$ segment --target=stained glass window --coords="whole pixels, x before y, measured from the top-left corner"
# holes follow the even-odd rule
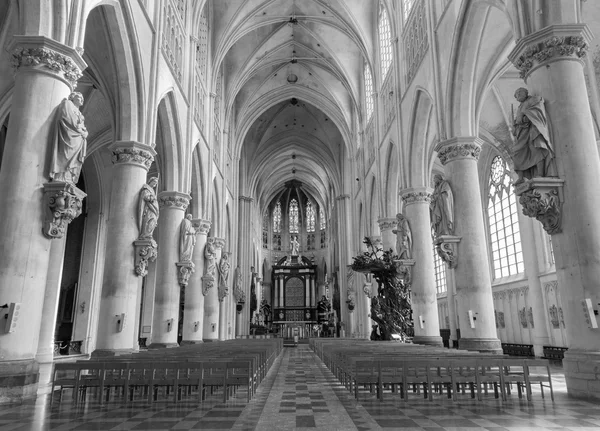
[[[384,5],[380,2],[379,13],[379,22],[378,27],[380,55],[380,63],[382,80],[384,80],[390,68],[392,61],[392,51],[391,30],[387,11]]]
[[[365,97],[365,106],[367,122],[369,121],[373,113],[374,106],[373,99],[373,81],[371,71],[369,66],[365,61],[364,70],[364,75]]]
[[[516,197],[512,189],[508,166],[501,157],[497,156],[493,159],[489,184],[488,209],[488,217],[494,274],[494,279],[505,277],[524,272],[523,258],[517,209]]]
[[[299,214],[298,203],[296,199],[291,199],[289,206],[289,213],[288,217],[289,223],[289,233],[299,233]]]
[[[323,209],[324,208],[320,208],[320,230],[325,230],[326,228],[326,220],[325,213]]]
[[[434,244],[433,250],[434,258],[434,263],[436,286],[436,290],[438,294],[443,293],[447,291],[446,272],[445,264],[437,252]]]
[[[307,232],[315,232],[315,211],[313,206],[311,202],[309,201],[308,200],[306,207]]]
[[[273,233],[277,233],[281,232],[281,222],[282,214],[281,203],[277,202],[273,212]]]

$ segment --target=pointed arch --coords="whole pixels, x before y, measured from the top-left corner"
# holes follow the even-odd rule
[[[183,190],[181,182],[183,175],[183,161],[179,154],[179,150],[182,140],[173,92],[169,91],[160,101],[158,105],[156,127],[156,149],[160,167],[161,181],[164,190],[171,191],[179,191]]]
[[[398,155],[396,145],[390,140],[386,154],[386,162],[385,170],[382,174],[382,178],[384,178],[384,189],[383,193],[384,205],[384,215],[387,217],[393,217],[397,213],[398,205],[398,186],[400,173]]]
[[[208,192],[205,182],[206,182],[204,168],[202,161],[202,156],[199,143],[195,148],[192,154],[192,171],[191,194],[192,198],[191,207],[192,214],[196,217],[206,218],[208,216],[207,211],[208,206],[206,200]]]
[[[418,88],[416,92],[409,124],[408,148],[409,154],[407,158],[409,162],[406,168],[408,176],[405,180],[408,187],[415,187],[428,185],[430,152],[433,153],[433,147],[430,143],[431,139],[430,130],[433,125],[433,99],[425,89]]]

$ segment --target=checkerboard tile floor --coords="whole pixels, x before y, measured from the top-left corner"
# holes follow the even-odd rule
[[[564,377],[559,369],[554,370],[555,401],[541,398],[539,391],[535,392],[531,402],[518,398],[515,391],[506,403],[495,399],[492,390],[481,402],[471,399],[468,394],[460,396],[458,401],[448,400],[445,395],[436,394],[431,402],[416,394],[411,394],[408,401],[401,400],[399,394],[385,393],[384,401],[377,400],[374,394],[362,390],[359,402],[344,388],[311,350],[305,344],[295,348],[286,348],[271,369],[250,403],[246,403],[246,394],[243,390],[224,404],[221,399],[222,394],[216,393],[200,405],[194,400],[173,403],[159,402],[150,406],[142,401],[126,406],[116,401],[102,407],[95,402],[73,407],[68,396],[63,402],[48,406],[48,396],[41,397],[34,403],[11,407],[0,406],[0,431],[91,430],[317,430],[376,430],[383,429],[414,430],[479,430],[498,431],[555,430],[600,431],[600,405],[567,398]]]

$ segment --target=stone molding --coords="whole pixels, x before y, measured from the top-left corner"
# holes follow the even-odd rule
[[[43,232],[46,237],[52,239],[63,238],[66,234],[69,223],[80,215],[82,211],[82,201],[87,195],[71,183],[61,182],[51,182],[43,184],[44,192],[44,204],[46,211],[43,227]]]
[[[135,251],[135,256],[134,269],[137,276],[141,277],[145,277],[148,273],[148,263],[156,260],[158,253],[158,249],[156,241],[154,239],[148,240],[137,240],[133,243]]]
[[[458,244],[462,237],[447,235],[441,235],[436,238],[434,242],[436,247],[436,250],[441,259],[446,263],[449,269],[456,269],[458,262]]]
[[[431,203],[432,197],[433,189],[426,187],[421,188],[412,188],[406,189],[400,192],[400,193],[404,206],[407,206],[418,203],[421,203],[429,205]]]
[[[35,36],[15,35],[7,50],[12,53],[11,63],[15,72],[22,68],[27,67],[50,73],[63,80],[70,86],[71,92],[76,86],[78,80],[82,77],[82,72],[87,66],[80,53],[76,50],[44,36]]]
[[[397,227],[397,220],[394,216],[394,218],[382,218],[378,219],[378,223],[379,225],[380,231],[386,231],[394,229]]]
[[[165,191],[158,194],[158,200],[160,209],[164,208],[179,209],[185,212],[190,202],[191,198],[189,194],[173,191]]]
[[[199,219],[192,219],[191,222],[196,231],[196,235],[207,235],[210,230],[211,226],[211,222],[209,220]]]
[[[223,249],[225,245],[225,239],[216,237],[212,237],[214,238],[214,244],[216,249]]]
[[[191,276],[195,271],[195,264],[192,262],[180,262],[176,264],[178,271],[178,281],[181,287],[187,287],[189,280]]]
[[[450,162],[463,159],[472,159],[476,161],[478,160],[481,152],[481,140],[476,137],[466,137],[464,138],[453,138],[449,140],[438,143],[434,149],[438,152],[438,156],[442,164],[445,165]]]
[[[251,203],[255,200],[251,197],[243,196],[239,196],[239,201]]]
[[[116,142],[108,147],[113,152],[112,163],[116,165],[119,164],[128,164],[141,167],[148,171],[153,162],[155,157],[157,154],[152,146],[133,141],[126,142],[127,141]]]
[[[550,235],[562,232],[562,206],[564,201],[563,196],[563,190],[564,180],[556,178],[534,178],[529,180],[525,180],[515,186],[515,193],[519,198],[523,214],[536,219],[541,222],[545,231]]]
[[[215,280],[215,277],[211,274],[205,274],[202,278],[202,292],[205,297],[214,286]]]
[[[526,81],[533,71],[554,61],[563,60],[571,60],[578,61],[583,64],[582,59],[586,57],[589,43],[594,37],[586,24],[562,24],[548,26],[541,30],[520,39],[508,57],[520,72],[520,76]]]

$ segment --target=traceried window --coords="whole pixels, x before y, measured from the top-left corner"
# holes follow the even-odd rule
[[[282,211],[280,202],[277,202],[273,212],[273,232],[276,233],[282,232],[281,231]]]
[[[374,106],[373,99],[373,81],[371,71],[369,65],[365,61],[364,70],[364,76],[365,98],[365,106],[367,122],[369,121],[373,113]]]
[[[445,264],[437,252],[434,244],[433,250],[434,258],[434,263],[436,286],[436,290],[438,294],[443,293],[447,291],[446,272]]]
[[[380,2],[378,28],[379,38],[380,58],[381,76],[382,80],[384,80],[390,68],[392,61],[392,51],[391,30],[387,11],[384,5]]]
[[[320,208],[320,230],[325,230],[326,228],[326,220],[325,213],[323,209],[324,208]]]
[[[206,2],[201,14],[199,22],[198,40],[196,48],[197,52],[196,59],[196,65],[199,72],[202,78],[205,83],[206,78],[206,74],[208,59],[208,29],[209,31],[208,22],[208,2]]]
[[[403,18],[405,22],[409,16],[411,11],[413,7],[416,2],[416,0],[403,0]]]
[[[511,180],[506,162],[501,157],[497,156],[493,159],[489,184],[488,209],[488,218],[490,233],[490,240],[492,251],[492,259],[495,279],[510,276],[524,272],[523,258],[517,209],[516,197],[511,187]]]
[[[315,232],[315,219],[316,219],[314,207],[310,201],[308,201],[306,207],[307,232]]]
[[[299,233],[299,212],[298,203],[296,199],[292,199],[290,202],[289,207],[288,222],[289,220],[289,233]]]

